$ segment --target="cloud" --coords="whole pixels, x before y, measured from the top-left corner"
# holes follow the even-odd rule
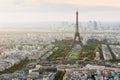
[[[120,7],[120,0],[49,0],[50,3],[61,4],[77,4],[83,6],[109,6],[116,7]]]
[[[120,0],[0,0],[0,5],[4,6],[5,5],[6,6],[7,5],[11,6],[9,5],[15,5],[13,4],[17,5],[21,5],[20,4],[23,6],[34,6],[32,5],[36,6],[34,5],[47,4],[73,4],[77,5],[75,4],[82,6],[109,6],[116,7],[120,7]]]
[[[0,6],[0,11],[3,12],[74,12],[72,11],[79,10],[81,12],[94,12],[99,11],[97,12],[102,11],[116,11],[120,10],[120,7],[106,6],[98,6],[100,5],[94,6],[96,5],[92,6],[85,6],[77,4],[71,4],[63,3],[63,4],[61,3],[45,1],[40,2],[40,0],[29,0],[29,3],[28,0],[22,0],[24,1],[12,2],[12,4],[14,3],[14,7],[13,5],[8,7],[9,6],[3,7],[5,8],[1,7]]]
[[[79,11],[81,21],[82,20],[94,19],[107,20],[120,20],[120,15],[119,17],[120,11],[120,1],[118,0],[0,0],[0,22],[28,22],[42,21],[51,21],[60,20],[58,21],[70,20],[74,21],[75,14],[74,16],[74,14],[76,9],[80,10]]]

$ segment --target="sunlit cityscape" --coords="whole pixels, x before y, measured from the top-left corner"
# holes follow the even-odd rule
[[[120,14],[120,0],[109,0],[111,1],[103,0],[89,0],[91,1],[86,0],[82,1],[76,0],[60,0],[62,1],[54,0],[49,1],[47,0],[20,0],[22,1],[16,0],[0,0],[0,80],[120,80]]]

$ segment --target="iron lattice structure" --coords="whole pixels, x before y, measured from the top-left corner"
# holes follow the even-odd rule
[[[78,20],[78,11],[76,11],[76,31],[74,37],[74,38],[72,46],[73,48],[76,44],[80,44],[81,47],[83,47],[82,38],[80,35],[78,25],[79,27]],[[78,41],[77,39],[78,37]]]

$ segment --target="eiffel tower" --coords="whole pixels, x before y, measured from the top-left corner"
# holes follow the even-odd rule
[[[72,46],[73,48],[76,44],[80,44],[81,47],[83,47],[82,38],[80,35],[78,25],[78,11],[76,11],[76,30],[73,43]],[[77,39],[78,37],[78,41]]]

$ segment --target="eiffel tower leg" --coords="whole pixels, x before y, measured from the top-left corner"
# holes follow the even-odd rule
[[[77,35],[75,34],[73,42],[72,47],[74,47],[76,41]]]
[[[80,34],[78,34],[79,38],[78,36],[79,43],[81,46],[82,48],[83,46],[83,44],[81,40]]]

